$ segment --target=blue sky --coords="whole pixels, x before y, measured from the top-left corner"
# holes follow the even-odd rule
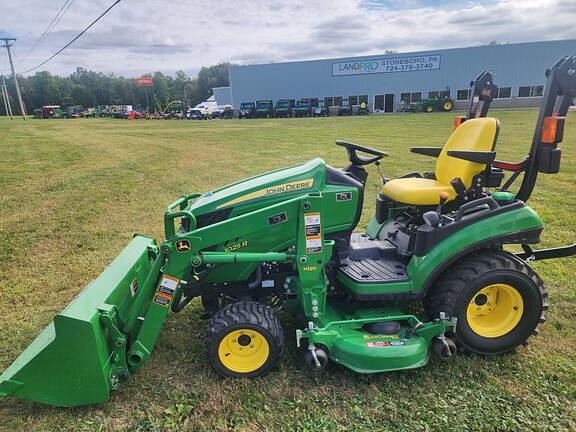
[[[57,74],[70,74],[78,66],[100,71],[133,76],[157,70],[169,73],[182,69],[193,74],[202,66],[227,61],[238,63],[256,63],[379,54],[389,49],[401,52],[482,45],[494,40],[505,43],[558,39],[576,39],[576,0],[490,0],[486,1],[424,0],[311,0],[274,1],[244,0],[123,0],[117,7],[74,45],[43,68]],[[63,18],[45,40],[27,58],[23,57],[66,0],[19,0],[4,4],[0,20],[0,31],[12,33],[19,37],[14,50],[19,71],[35,66],[61,47],[113,1],[74,0]],[[5,54],[0,53],[0,72],[7,69]]]

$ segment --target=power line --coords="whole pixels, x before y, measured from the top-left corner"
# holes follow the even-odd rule
[[[120,0],[116,0],[112,5],[107,8],[104,12],[93,21],[77,35],[69,42],[63,47],[47,59],[36,66],[25,71],[20,74],[25,74],[35,70],[47,63],[58,55],[71,45],[77,40],[85,33],[102,18],[113,8],[122,1]]]
[[[51,21],[44,31],[24,56],[18,61],[17,66],[21,63],[33,52],[36,47],[40,45],[59,22],[66,13],[72,4],[74,0],[66,0],[56,15]]]

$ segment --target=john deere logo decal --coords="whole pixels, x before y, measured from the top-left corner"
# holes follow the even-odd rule
[[[280,194],[312,188],[314,183],[314,179],[311,178],[305,179],[272,186],[249,193],[219,205],[217,208],[220,208],[224,206],[228,206],[241,203],[253,199],[272,196]]]
[[[176,250],[179,252],[186,252],[191,250],[191,246],[189,240],[183,239],[185,240],[178,240],[176,243]]]

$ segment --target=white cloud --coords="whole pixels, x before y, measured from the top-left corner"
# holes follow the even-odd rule
[[[179,69],[195,72],[202,66],[221,62],[254,63],[382,53],[386,49],[408,51],[480,45],[495,40],[506,42],[576,38],[576,3],[572,0],[496,0],[490,1],[412,0],[401,3],[387,0],[355,0],[275,1],[221,0],[217,2],[191,1],[124,0],[73,46],[42,68],[58,74],[70,74],[76,65],[99,71],[120,73],[133,76],[145,72],[158,70],[171,73]],[[20,0],[3,6],[3,12],[0,16],[0,30],[17,34],[16,57],[21,58],[38,37],[64,1]],[[37,64],[61,47],[106,7],[106,3],[83,0],[76,0],[64,18],[42,45],[17,67],[24,70]],[[0,56],[0,69],[7,69],[4,60]]]

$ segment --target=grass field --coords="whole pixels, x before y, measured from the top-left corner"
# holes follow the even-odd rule
[[[136,231],[162,239],[162,213],[167,204],[183,193],[209,190],[244,177],[295,164],[319,156],[337,167],[346,164],[345,151],[332,143],[339,138],[387,150],[392,154],[381,166],[388,177],[415,170],[431,170],[433,160],[408,153],[412,145],[441,145],[450,132],[453,113],[342,118],[198,122],[186,121],[59,120],[0,121],[0,370],[4,370],[65,305],[116,256]],[[507,356],[492,358],[462,355],[450,366],[434,361],[418,370],[368,376],[358,375],[334,365],[322,382],[312,382],[302,371],[291,322],[284,316],[288,348],[279,368],[263,380],[222,380],[209,370],[202,351],[201,336],[206,323],[198,320],[202,308],[196,302],[179,315],[170,315],[152,358],[129,383],[114,392],[108,404],[64,410],[16,400],[0,399],[0,431],[117,431],[180,430],[209,431],[467,431],[567,431],[576,429],[576,259],[565,259],[534,264],[550,291],[548,319],[529,346]],[[573,244],[576,225],[576,114],[570,113],[561,175],[541,176],[531,203],[546,222],[543,246]],[[499,159],[517,160],[528,150],[537,111],[495,112],[503,123],[498,146]],[[372,167],[360,229],[372,214],[379,179]]]

